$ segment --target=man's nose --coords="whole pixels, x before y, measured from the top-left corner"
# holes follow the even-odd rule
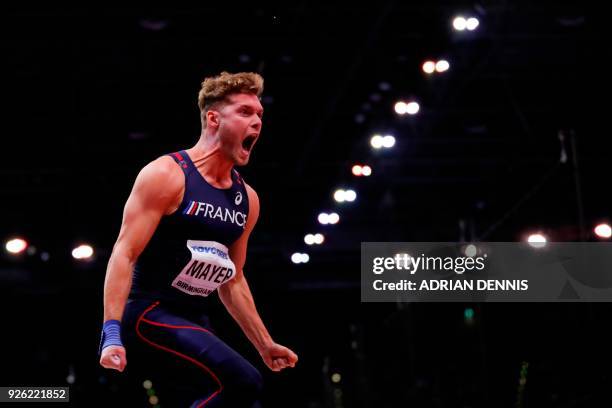
[[[258,117],[251,125],[252,128],[258,132],[260,131],[262,126],[262,122],[261,118]]]

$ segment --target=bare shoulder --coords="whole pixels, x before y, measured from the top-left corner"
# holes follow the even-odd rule
[[[170,190],[181,187],[183,183],[183,175],[182,171],[173,159],[167,156],[162,156],[147,164],[140,172],[137,179],[142,182],[153,188],[158,187],[162,187]]]
[[[182,196],[184,187],[184,176],[182,171],[175,161],[170,157],[166,156],[162,156],[147,164],[139,173],[134,184],[134,188],[133,193],[146,200],[152,200],[166,211],[175,205],[178,199]]]
[[[245,186],[249,200],[250,203],[253,203],[257,205],[257,208],[259,205],[259,199],[258,195],[254,189],[248,184],[245,181]]]

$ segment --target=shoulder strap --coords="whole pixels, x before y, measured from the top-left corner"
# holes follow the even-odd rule
[[[167,154],[167,156],[169,156],[173,158],[177,164],[181,167],[185,174],[187,174],[188,170],[188,164],[186,158],[186,153],[183,151],[179,151],[181,152],[176,152]]]

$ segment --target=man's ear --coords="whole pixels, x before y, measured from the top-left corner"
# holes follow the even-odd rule
[[[205,112],[205,118],[207,126],[208,127],[217,128],[219,125],[219,112],[211,109]]]

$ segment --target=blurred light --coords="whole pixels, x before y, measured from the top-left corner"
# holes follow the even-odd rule
[[[345,201],[349,202],[353,202],[356,198],[356,192],[353,190],[347,190],[346,189],[344,199],[345,197]]]
[[[464,311],[464,317],[466,320],[470,320],[473,319],[475,314],[474,309],[470,308],[466,308]]]
[[[330,215],[326,213],[320,213],[318,216],[318,222],[323,225],[326,225],[330,223]]]
[[[390,148],[394,146],[395,144],[395,139],[394,137],[390,135],[387,135],[383,137],[382,145],[386,148]]]
[[[365,165],[361,167],[361,174],[366,177],[371,175],[372,174],[372,170],[370,166],[366,165]]]
[[[466,29],[467,23],[466,19],[465,18],[461,16],[457,16],[453,21],[453,25],[454,29],[458,31],[462,31]]]
[[[88,245],[81,245],[73,249],[72,254],[73,258],[80,260],[85,259],[87,259],[91,258],[94,252],[92,247]]]
[[[540,248],[545,247],[547,242],[547,238],[542,234],[538,233],[534,234],[532,234],[528,236],[527,241],[532,247],[536,248]]]
[[[50,258],[50,256],[48,252],[42,252],[40,256],[42,261],[45,262],[47,262]]]
[[[311,245],[315,243],[315,238],[313,234],[308,234],[304,237],[304,241],[307,245]]]
[[[339,219],[339,215],[336,213],[325,213],[323,212],[319,214],[318,219],[319,223],[323,225],[331,224],[335,224],[338,223]]]
[[[151,405],[155,405],[158,404],[159,400],[157,396],[153,395],[149,397],[149,402]]]
[[[361,176],[362,174],[362,166],[358,165],[354,165],[352,168],[352,174],[356,176]]]
[[[402,115],[406,113],[407,106],[405,102],[399,101],[401,102],[397,102],[394,106],[394,109],[397,114]]]
[[[76,379],[74,374],[69,374],[66,378],[66,382],[69,384],[74,384]]]
[[[373,135],[370,141],[371,146],[376,149],[381,149],[379,148],[383,147],[383,137],[379,135]]]
[[[149,389],[152,387],[152,382],[149,380],[145,380],[143,383],[143,387],[148,390]]]
[[[383,91],[387,91],[391,89],[391,84],[383,81],[379,83],[379,89]]]
[[[324,236],[322,234],[318,233],[314,235],[314,244],[318,244],[319,245],[323,243],[324,241]]]
[[[478,26],[479,25],[479,21],[478,19],[474,17],[469,17],[466,22],[466,26],[467,30],[471,31],[475,30]]]
[[[328,223],[331,224],[337,224],[339,221],[339,216],[336,212],[329,214],[328,219]]]
[[[5,245],[6,250],[10,253],[15,254],[21,253],[27,249],[28,245],[27,241],[21,238],[15,238],[10,240],[9,239]]]
[[[422,68],[423,71],[428,74],[432,74],[435,70],[435,67],[436,65],[434,61],[428,60],[423,63]]]
[[[420,108],[420,105],[416,102],[411,102],[407,104],[407,113],[411,115],[413,115],[419,112]]]
[[[297,253],[292,254],[291,259],[293,263],[297,264],[302,263],[306,263],[309,261],[309,257],[308,254],[303,253],[299,253],[295,252]]]
[[[341,189],[339,189],[334,192],[334,199],[335,201],[340,203],[345,201],[345,191]]]
[[[401,263],[402,263],[402,267],[413,268],[414,264],[414,260],[410,254],[406,253],[397,253],[392,257],[395,259],[399,258]],[[406,262],[405,264],[403,263]]]
[[[341,380],[341,375],[338,373],[333,373],[331,377],[332,382],[337,383],[339,383]]]
[[[599,237],[602,238],[610,238],[612,235],[612,230],[610,226],[610,225],[603,223],[598,225],[597,225],[594,230],[595,234]]]
[[[446,60],[440,60],[436,63],[435,67],[436,71],[440,73],[444,72],[448,70],[450,66],[449,62]]]
[[[464,252],[467,257],[474,257],[477,253],[477,248],[475,245],[471,244],[470,244],[468,245],[467,245]]]

